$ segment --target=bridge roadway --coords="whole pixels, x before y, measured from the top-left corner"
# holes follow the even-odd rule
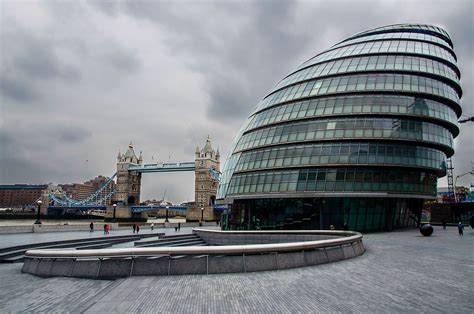
[[[132,165],[129,167],[129,171],[134,171],[143,173],[152,172],[166,172],[189,171],[195,171],[195,162],[177,162],[175,163],[160,163],[148,164]]]
[[[436,226],[433,237],[422,237],[417,230],[370,234],[363,236],[367,252],[360,257],[336,263],[281,271],[257,273],[158,277],[132,277],[113,281],[66,278],[43,279],[27,274],[20,273],[22,264],[0,264],[0,312],[45,311],[106,313],[115,312],[209,312],[215,313],[230,312],[322,312],[436,312],[465,313],[474,312],[473,294],[474,276],[474,231],[466,227],[464,238],[458,237],[456,228],[450,227],[445,231]]]

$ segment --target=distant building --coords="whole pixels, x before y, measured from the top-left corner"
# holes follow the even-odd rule
[[[14,184],[10,185],[0,185],[0,207],[3,208],[18,207],[22,207],[33,204],[41,197],[43,191],[47,189],[48,185],[44,184],[40,185],[28,184]]]
[[[222,172],[218,195],[219,203],[228,205],[231,229],[315,229],[346,228],[363,232],[386,230],[416,225],[420,218],[424,201],[436,199],[437,179],[446,175],[446,160],[454,154],[453,140],[459,133],[457,119],[462,115],[460,73],[450,36],[444,29],[435,26],[414,24],[400,24],[375,28],[349,37],[309,59],[284,78],[257,104],[238,134]]]
[[[76,200],[80,201],[85,199],[96,190],[94,188],[92,185],[77,183],[73,183],[71,184],[61,184],[59,185],[68,196],[73,199]]]
[[[86,182],[83,183],[86,185],[90,185],[92,186],[94,191],[98,190],[107,183],[110,179],[109,177],[105,177],[105,176],[100,175]],[[115,190],[116,186],[115,182],[113,180],[107,187],[100,192],[98,198],[101,199],[106,197],[109,195],[111,191]],[[111,205],[112,203],[112,197],[108,197],[106,203],[106,205]]]
[[[110,178],[100,175],[90,180],[83,183],[79,183],[63,184],[60,185],[64,192],[72,199],[80,201],[85,199],[98,190],[107,183]],[[100,199],[104,198],[109,195],[111,191],[115,189],[115,182],[111,182],[107,188],[103,189],[99,194],[97,198]],[[107,200],[106,205],[111,205],[111,196]]]

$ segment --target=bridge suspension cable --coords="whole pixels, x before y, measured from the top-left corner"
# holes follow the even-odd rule
[[[106,189],[111,187],[113,181],[116,176],[115,172],[101,187],[82,200],[75,200],[71,198],[65,194],[60,198],[52,194],[48,194],[49,198],[56,203],[65,206],[76,206],[97,204],[101,204],[109,198],[115,193],[115,189],[111,189],[108,192]],[[104,192],[108,193],[104,195],[101,194]]]

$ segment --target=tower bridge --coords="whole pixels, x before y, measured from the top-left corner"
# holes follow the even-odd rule
[[[212,220],[218,219],[222,210],[221,206],[215,205],[215,201],[220,177],[220,152],[212,148],[211,141],[209,135],[203,148],[196,147],[194,161],[183,162],[153,163],[147,164],[143,162],[142,153],[137,156],[132,143],[129,144],[127,151],[123,154],[119,153],[117,157],[117,170],[103,186],[83,200],[75,200],[60,192],[53,193],[49,192],[43,195],[43,201],[42,212],[46,212],[47,208],[58,209],[67,209],[71,208],[84,210],[99,209],[106,209],[106,218],[115,219],[146,218],[147,212],[166,207],[159,205],[148,206],[140,205],[141,187],[141,178],[143,173],[158,173],[191,171],[195,172],[195,201],[192,207],[176,206],[170,206],[171,210],[186,213],[186,218],[191,221]],[[115,189],[110,189],[111,183],[116,179]],[[115,206],[105,204],[110,198]]]

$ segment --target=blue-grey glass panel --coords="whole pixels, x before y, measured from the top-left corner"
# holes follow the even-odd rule
[[[360,192],[364,191],[371,192],[382,192],[436,195],[437,176],[428,172],[400,170],[393,170],[353,168],[319,168],[315,169],[307,169],[280,171],[270,171],[264,172],[235,174],[232,178],[228,190],[228,195],[239,194],[251,194],[260,189],[259,184],[263,190],[266,184],[268,189],[273,192],[339,192],[343,191]]]
[[[351,36],[346,39],[347,40],[352,38],[356,38],[362,36],[368,36],[373,33],[384,31],[390,31],[394,32],[402,30],[410,31],[415,32],[421,32],[424,30],[437,33],[442,37],[450,40],[449,34],[442,28],[430,25],[422,24],[395,24],[397,25],[392,25],[380,27],[358,33]]]
[[[272,107],[258,113],[251,117],[251,121],[248,125],[246,131],[270,124],[275,123],[298,119],[339,115],[356,114],[390,114],[416,116],[422,116],[444,120],[457,126],[457,116],[453,109],[443,103],[419,97],[405,96],[381,95],[352,95],[350,96],[343,96],[320,98],[283,104],[278,106]]]
[[[259,102],[254,112],[259,111],[270,106],[280,103],[314,96],[360,92],[375,91],[404,92],[428,94],[439,96],[459,104],[460,100],[456,91],[450,86],[440,81],[433,79],[414,75],[400,74],[365,74],[363,75],[353,75],[341,77],[333,77],[305,82],[287,87],[276,92],[268,96]]]
[[[395,55],[391,56],[384,55],[376,56],[370,56],[341,59],[317,64],[294,73],[288,76],[278,83],[272,90],[270,94],[281,88],[298,82],[324,76],[347,73],[367,71],[404,71],[409,72],[413,71],[430,74],[439,75],[452,81],[460,89],[460,84],[459,79],[455,71],[450,67],[443,63],[430,59],[419,57]]]
[[[233,174],[238,161],[240,157],[240,154],[233,154],[228,158],[224,167],[223,170],[219,184],[218,194],[217,198],[224,198],[226,194],[226,191],[228,187],[228,185]]]
[[[451,50],[451,46],[444,40],[440,38],[430,34],[403,32],[398,32],[394,33],[386,33],[370,35],[349,40],[344,41],[337,44],[331,47],[331,49],[337,48],[351,44],[352,44],[374,40],[382,40],[405,39],[416,40],[432,42],[446,47],[449,50]]]
[[[378,41],[361,43],[339,48],[322,53],[308,60],[299,66],[298,69],[302,68],[325,61],[350,56],[355,56],[363,54],[398,53],[406,53],[437,57],[444,60],[457,67],[457,63],[456,60],[448,49],[443,48],[437,45],[423,42],[418,42],[402,40],[389,40],[385,41]]]
[[[279,167],[295,167],[314,166],[337,165],[351,165],[364,164],[421,167],[432,168],[442,172],[446,172],[446,155],[441,151],[431,148],[416,146],[401,145],[380,143],[357,142],[345,143],[333,143],[284,146],[255,150],[243,153],[234,169],[234,172],[264,169]]]
[[[324,119],[292,123],[274,126],[249,132],[242,136],[235,148],[235,152],[267,145],[297,142],[329,140],[334,139],[338,140],[345,139],[370,138],[387,139],[408,140],[430,142],[453,147],[453,135],[445,128],[431,123],[419,121],[394,118],[392,119],[386,118],[359,117],[355,118]]]

